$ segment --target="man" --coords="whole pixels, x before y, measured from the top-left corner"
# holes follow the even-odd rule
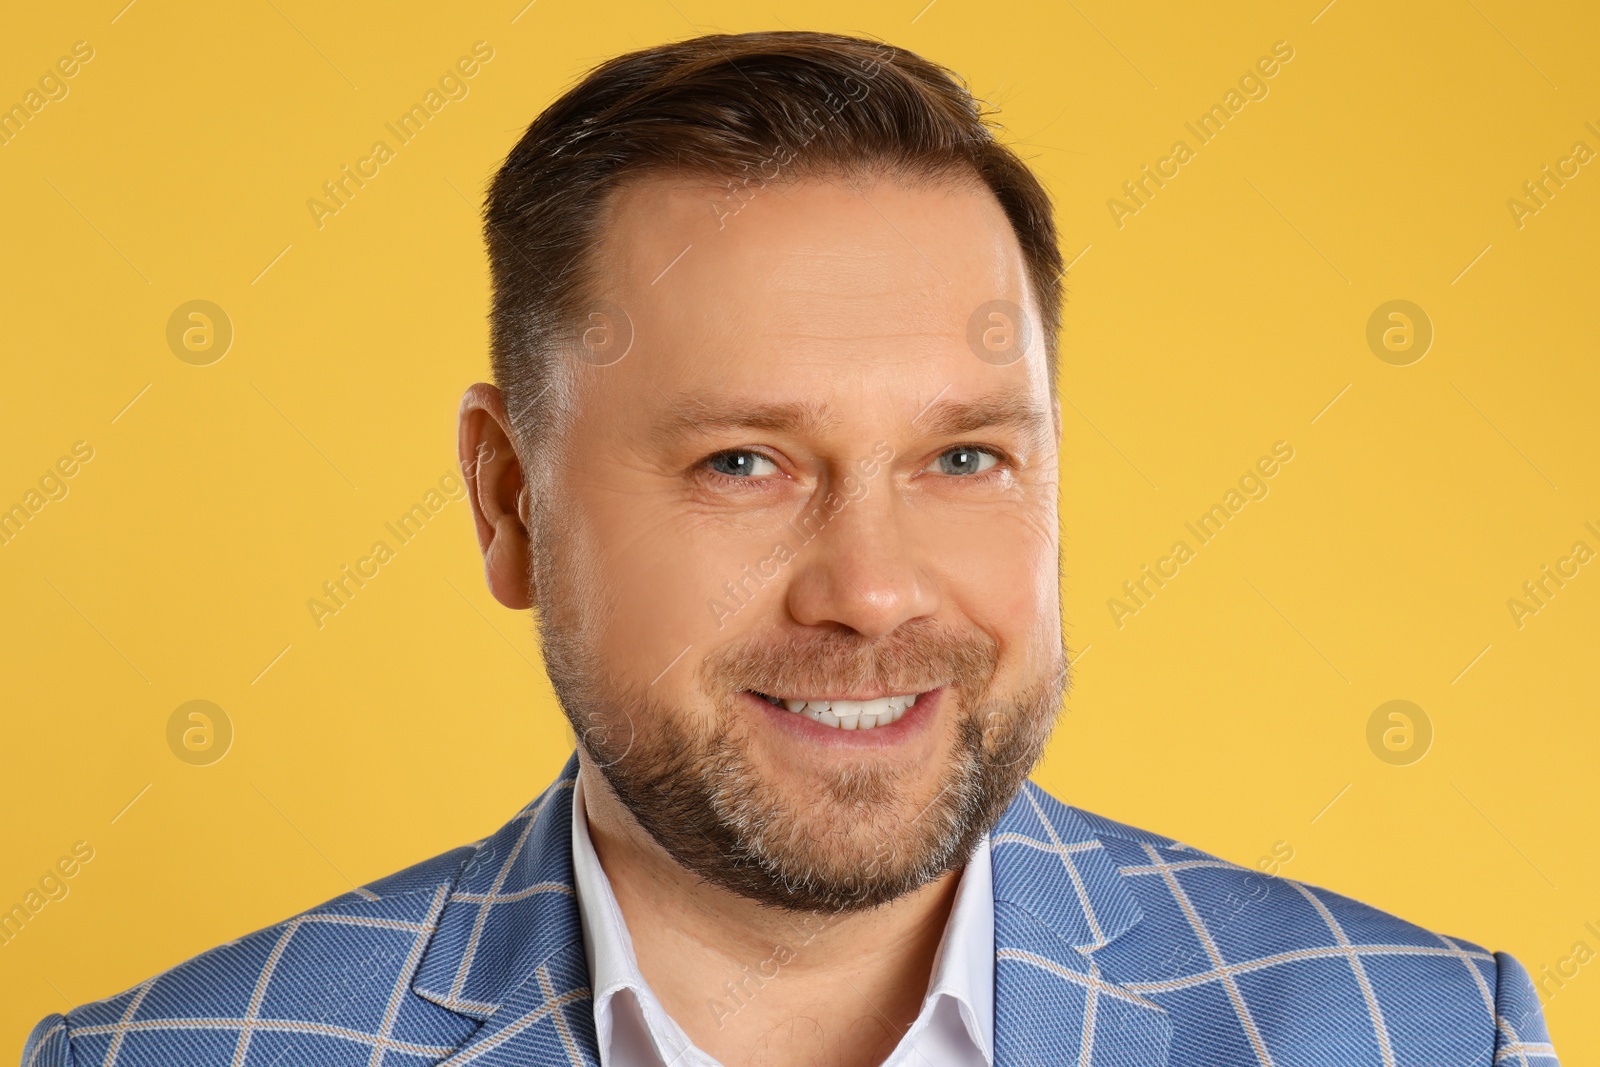
[[[493,182],[485,216],[493,283],[493,386],[473,386],[462,405],[460,448],[491,591],[507,608],[536,608],[548,672],[580,743],[561,778],[499,832],[189,961],[121,995],[39,1023],[24,1055],[29,1064],[341,1064],[866,1065],[1554,1064],[1529,977],[1513,958],[1429,932],[1325,890],[1280,880],[1062,804],[1025,780],[1047,740],[1068,679],[1058,587],[1056,341],[1062,268],[1047,195],[948,73],[903,50],[811,32],[706,37],[634,53],[602,66],[534,121]]]

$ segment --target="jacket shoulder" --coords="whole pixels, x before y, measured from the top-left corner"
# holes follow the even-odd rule
[[[1070,823],[1084,828],[1135,895],[1147,919],[1181,918],[1187,928],[1205,927],[1206,908],[1217,896],[1241,905],[1230,910],[1226,926],[1264,938],[1274,930],[1286,935],[1327,935],[1342,940],[1436,947],[1486,957],[1492,955],[1474,942],[1444,936],[1337,892],[1229,861],[1178,840],[1069,805],[1030,782],[1029,789],[1044,816],[1056,824]]]
[[[1466,939],[1442,934],[1332,890],[1231,862],[1167,837],[1064,804],[1033,784],[1027,786],[1039,813],[1055,824],[1076,826],[1114,867],[1141,916],[1123,935],[1093,955],[1129,992],[1160,1004],[1172,1016],[1176,1037],[1214,1042],[1226,1031],[1244,1042],[1235,1050],[1244,1062],[1253,1062],[1252,1042],[1314,1047],[1340,1062],[1412,1062],[1489,1063],[1497,1056],[1522,1056],[1535,1065],[1555,1063],[1535,988],[1518,960]]]
[[[396,988],[409,977],[438,920],[451,886],[477,853],[479,842],[447,851],[331,899],[281,921],[209,949],[111,997],[43,1018],[23,1046],[22,1067],[82,1067],[114,1061],[126,1067],[182,1062],[193,1065],[236,1062],[253,1040],[283,1046],[284,1040],[306,1040],[317,1046],[321,1063],[368,1062],[373,1045],[366,1037],[379,1032]],[[458,1039],[462,1020],[437,1008],[439,1019],[413,1017],[402,1021],[421,1035]],[[445,1056],[453,1045],[444,1040],[420,1040],[419,1046]],[[432,1006],[415,997],[404,999],[411,1015],[425,1014]]]
[[[1149,918],[1179,920],[1194,934],[1210,933],[1212,941],[1236,941],[1264,950],[1275,946],[1286,952],[1295,951],[1304,942],[1328,942],[1341,948],[1384,946],[1439,954],[1460,964],[1463,957],[1493,966],[1493,954],[1474,942],[1440,934],[1336,891],[1226,860],[1180,841],[1073,808],[1089,824]],[[1493,970],[1484,973],[1493,990]]]

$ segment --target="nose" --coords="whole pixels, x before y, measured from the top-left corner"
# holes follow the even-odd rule
[[[885,636],[908,621],[937,613],[940,593],[932,575],[920,565],[913,514],[887,489],[875,488],[859,499],[836,497],[842,504],[834,511],[825,506],[826,494],[817,495],[792,525],[811,538],[800,552],[786,596],[788,612],[797,623],[806,626],[842,626],[873,639]]]

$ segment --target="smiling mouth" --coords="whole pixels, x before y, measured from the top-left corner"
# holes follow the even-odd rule
[[[922,694],[917,693],[893,695],[863,700],[778,697],[760,693],[752,694],[773,705],[806,717],[822,725],[842,730],[868,730],[889,725],[899,720]]]

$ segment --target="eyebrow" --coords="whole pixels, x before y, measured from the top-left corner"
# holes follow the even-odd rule
[[[838,425],[838,418],[821,402],[765,403],[734,398],[711,400],[689,393],[662,394],[670,408],[646,431],[651,442],[666,447],[687,436],[711,436],[723,431],[744,429],[803,436],[818,436]],[[941,400],[937,397],[909,419],[912,428],[924,437],[957,437],[996,427],[1012,428],[1033,443],[1041,443],[1054,436],[1054,415],[1021,392],[1006,392],[965,400]]]
[[[1054,416],[1052,412],[1041,408],[1022,393],[1013,392],[990,395],[970,400],[933,401],[910,421],[924,435],[932,437],[947,437],[960,436],[991,428],[1002,427],[1016,430],[1031,442],[1041,442],[1054,435]]]
[[[821,403],[761,403],[736,400],[708,400],[699,396],[683,393],[672,395],[660,393],[670,406],[648,431],[650,439],[657,444],[670,444],[685,436],[709,436],[726,430],[749,429],[800,436],[816,435],[836,425],[837,421]]]

